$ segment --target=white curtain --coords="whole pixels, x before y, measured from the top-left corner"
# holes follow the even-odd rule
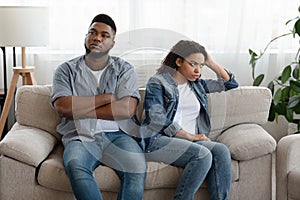
[[[248,49],[250,48],[258,52],[273,38],[288,31],[290,27],[286,26],[284,22],[299,15],[298,8],[299,0],[213,0],[109,0],[88,0],[84,1],[64,0],[0,0],[0,5],[48,6],[50,10],[50,35],[48,48],[28,48],[28,64],[36,66],[36,78],[39,84],[51,84],[53,70],[58,64],[73,57],[84,53],[83,41],[91,20],[97,13],[108,13],[115,21],[118,29],[117,36],[135,32],[140,29],[152,31],[168,33],[160,37],[159,34],[145,34],[144,40],[153,41],[153,48],[140,48],[132,53],[118,52],[135,65],[139,74],[142,78],[140,85],[144,85],[148,77],[153,74],[160,61],[172,45],[156,48],[158,42],[163,43],[175,34],[174,39],[186,38],[194,40],[205,46],[215,59],[235,73],[241,85],[250,85],[252,80],[250,71]],[[266,73],[269,80],[294,56],[299,45],[295,39],[287,38],[274,43],[258,65],[257,73]],[[208,78],[210,76],[209,72],[205,72]],[[134,41],[134,36],[129,40]]]

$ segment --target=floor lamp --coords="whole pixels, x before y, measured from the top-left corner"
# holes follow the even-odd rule
[[[2,138],[3,129],[7,118],[17,85],[19,77],[22,76],[22,85],[31,85],[35,84],[35,79],[33,74],[35,68],[32,66],[26,66],[26,47],[41,46],[47,45],[48,41],[48,23],[49,25],[48,8],[46,7],[39,7],[17,6],[0,6],[0,46],[9,47],[21,47],[21,51],[22,65],[20,66],[12,67],[13,71],[13,75],[11,79],[4,105],[1,113],[0,124],[0,138]]]
[[[3,88],[1,88],[0,100],[1,106],[1,110],[3,110],[4,103],[6,98],[7,92],[7,80],[6,63],[6,51],[5,47],[0,47],[1,48],[3,57],[2,56],[3,62],[3,67],[2,65],[3,71],[3,75],[0,77],[3,78]],[[6,121],[4,128],[5,131],[7,131],[7,123]]]

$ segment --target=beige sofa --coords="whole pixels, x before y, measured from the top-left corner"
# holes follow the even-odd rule
[[[277,147],[276,170],[276,200],[300,200],[300,188],[299,190],[300,182],[300,134],[295,134],[293,135],[289,135],[282,138],[280,140]]]
[[[74,199],[68,179],[63,168],[62,157],[63,148],[60,141],[60,135],[56,133],[55,129],[60,120],[56,112],[50,107],[49,98],[51,91],[51,86],[23,86],[17,90],[16,99],[16,117],[17,121],[11,130],[0,143],[0,200],[19,200],[23,199],[30,200],[36,199],[41,200],[53,199],[58,200]],[[272,155],[276,146],[276,142],[260,125],[266,122],[271,98],[271,93],[267,88],[250,86],[237,88],[226,92],[216,93],[208,95],[210,112],[212,120],[212,129],[211,138],[227,145],[232,155],[232,182],[230,196],[230,200],[271,200],[272,180]],[[160,163],[148,162],[147,167],[147,175],[144,196],[144,200],[171,199],[182,169]],[[111,168],[101,166],[96,169],[94,174],[105,200],[116,199],[117,192],[120,184],[117,176]],[[205,200],[209,198],[205,182],[197,193],[195,199]]]

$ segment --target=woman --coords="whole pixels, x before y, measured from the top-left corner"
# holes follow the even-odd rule
[[[142,142],[148,160],[167,163],[171,165],[181,167],[184,169],[178,183],[174,199],[192,200],[196,192],[206,177],[210,199],[229,199],[229,195],[231,180],[231,160],[230,153],[226,146],[220,143],[210,141],[208,137],[210,130],[210,120],[208,112],[206,93],[228,90],[239,86],[234,78],[233,74],[226,70],[212,59],[207,53],[204,47],[193,41],[179,41],[170,51],[163,61],[162,65],[158,70],[157,74],[150,78],[147,84],[145,95],[145,112],[146,116],[141,128]],[[205,65],[216,73],[218,80],[206,80],[200,79],[202,70]]]

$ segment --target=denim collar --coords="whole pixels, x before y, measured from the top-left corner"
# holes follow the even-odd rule
[[[177,87],[178,83],[177,82],[169,72],[165,72],[167,73],[163,73],[162,75],[167,82],[171,85],[173,85]]]
[[[176,80],[174,78],[170,72],[164,72],[166,73],[162,73],[163,78],[171,85],[175,86],[176,88],[178,85],[178,84]],[[199,80],[199,79],[193,82],[191,81],[188,81],[188,84],[192,87],[194,87],[193,83],[196,82],[200,81]]]

